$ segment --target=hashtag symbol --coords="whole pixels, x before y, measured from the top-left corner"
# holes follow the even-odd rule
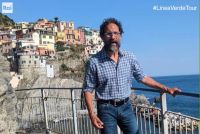
[[[158,10],[158,6],[154,5],[153,8],[153,10]]]

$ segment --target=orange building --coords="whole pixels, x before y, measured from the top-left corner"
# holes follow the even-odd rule
[[[75,30],[71,29],[65,29],[64,31],[66,35],[66,44],[71,46],[72,45],[81,45],[85,44],[85,39],[84,32],[82,30],[76,29]]]
[[[40,56],[51,56],[51,57],[55,56],[55,51],[54,50],[50,50],[46,48],[42,47],[38,47],[37,50]]]

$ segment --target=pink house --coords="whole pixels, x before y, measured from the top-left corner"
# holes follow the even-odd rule
[[[81,45],[85,44],[85,36],[83,31],[78,29],[72,30],[74,29],[65,29],[64,31],[66,35],[66,44],[71,45]]]
[[[9,32],[0,32],[0,49],[1,53],[6,54],[10,54],[12,51],[12,41],[11,41]]]

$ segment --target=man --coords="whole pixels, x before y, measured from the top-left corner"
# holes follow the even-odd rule
[[[131,93],[130,87],[132,82],[132,77],[134,77],[137,81],[142,83],[153,88],[155,88],[175,96],[177,92],[181,91],[177,88],[169,88],[157,82],[151,78],[144,75],[141,69],[139,64],[135,58],[133,54],[130,54],[120,49],[121,44],[120,42],[123,31],[122,27],[120,22],[114,18],[109,18],[104,20],[100,27],[100,36],[104,42],[104,46],[101,51],[89,59],[86,66],[86,70],[83,87],[83,90],[85,97],[88,110],[89,116],[94,127],[100,129],[102,134],[116,134],[117,130],[117,125],[120,127],[124,134],[138,134],[138,128],[135,117],[129,97]],[[95,96],[97,100],[97,116],[95,113],[93,108],[92,99],[92,93],[95,89]]]

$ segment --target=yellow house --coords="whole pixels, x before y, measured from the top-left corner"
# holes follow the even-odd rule
[[[15,23],[15,28],[18,29],[25,29],[29,27],[27,26],[31,25],[27,22],[21,22],[16,24]]]
[[[55,42],[55,38],[53,34],[41,34],[40,37],[40,44],[54,44]]]
[[[66,43],[66,36],[65,32],[57,32],[55,39],[55,42],[58,43],[59,42]]]
[[[41,44],[37,47],[39,47],[50,50],[54,50],[55,48],[54,49],[54,44]]]
[[[55,36],[53,32],[51,31],[40,31],[40,42],[39,47],[47,48],[49,50],[54,50],[55,38]]]

